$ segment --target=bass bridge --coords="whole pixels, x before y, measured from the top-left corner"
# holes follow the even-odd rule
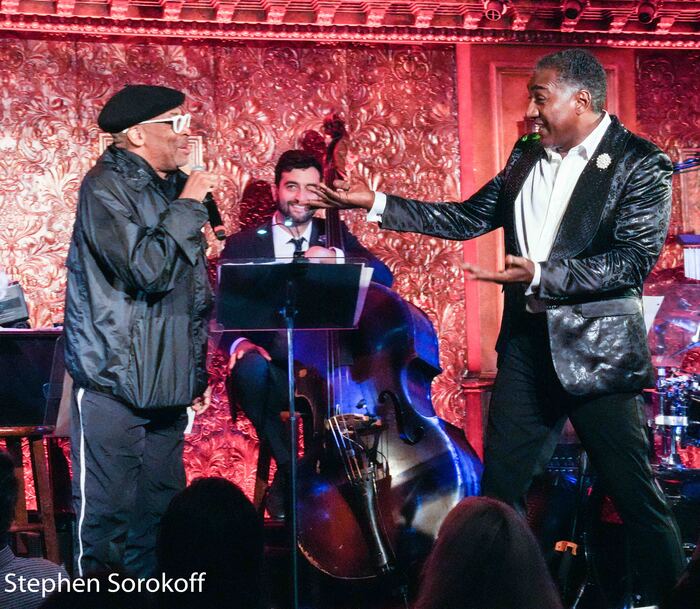
[[[393,551],[387,537],[385,528],[378,505],[377,494],[377,482],[388,476],[386,461],[380,449],[382,435],[387,428],[380,418],[362,414],[337,414],[326,420],[326,427],[330,434],[337,455],[340,460],[348,483],[343,494],[362,525],[363,535],[373,557],[373,561],[379,573],[389,574],[393,571],[395,559]]]

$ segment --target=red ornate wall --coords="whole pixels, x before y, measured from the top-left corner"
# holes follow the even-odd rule
[[[653,141],[669,154],[674,162],[680,160],[680,150],[687,148],[700,148],[700,54],[696,51],[637,51],[636,85],[638,129],[641,134]],[[681,179],[679,175],[674,175],[673,207],[668,239],[659,261],[647,283],[646,293],[665,296],[670,306],[665,309],[671,321],[664,330],[664,340],[667,353],[674,353],[687,345],[693,332],[683,328],[683,319],[675,320],[673,310],[684,309],[679,303],[679,297],[684,297],[691,306],[690,311],[697,312],[700,305],[697,301],[696,283],[684,278],[682,248],[676,243],[675,236],[686,231],[690,218],[684,216],[681,200]],[[685,464],[690,467],[700,467],[700,448],[690,445],[681,452]],[[684,369],[700,371],[700,350],[695,349],[686,353],[681,361]],[[700,201],[694,200],[694,209],[700,209]]]
[[[637,56],[637,97],[638,123],[640,132],[653,141],[669,154],[673,161],[678,161],[681,148],[700,148],[700,52],[666,51],[638,51]],[[671,237],[682,232],[684,221],[681,202],[680,177],[674,176],[674,201],[670,232]],[[679,267],[682,263],[682,250],[671,241],[663,255],[661,263],[662,268]]]
[[[26,287],[34,326],[49,325],[62,320],[65,275],[63,268],[80,180],[98,154],[96,115],[105,99],[127,82],[149,82],[179,87],[187,93],[196,133],[202,133],[205,156],[226,178],[222,192],[216,193],[229,228],[238,228],[238,198],[249,177],[271,179],[274,160],[307,129],[319,127],[323,116],[330,110],[340,111],[348,122],[360,174],[372,187],[428,199],[457,198],[460,177],[454,46],[403,46],[346,44],[214,43],[161,44],[126,41],[111,43],[74,39],[6,38],[0,42],[0,265]],[[459,425],[465,418],[465,404],[459,381],[466,367],[465,316],[478,313],[465,307],[463,278],[455,265],[462,257],[461,244],[379,231],[350,215],[347,221],[365,244],[393,268],[397,290],[428,313],[439,331],[444,372],[432,386],[438,413]],[[638,129],[672,153],[679,146],[700,145],[699,56],[697,51],[637,51],[636,95]],[[189,475],[224,474],[251,492],[258,443],[250,426],[242,417],[234,425],[229,420],[220,376],[215,376],[215,404],[197,424],[186,449]],[[460,85],[477,97],[480,83],[473,73],[460,74]],[[678,249],[670,243],[661,261],[664,267],[678,267]],[[677,233],[682,219],[676,195],[672,232]],[[218,247],[209,234],[212,258]]]
[[[216,194],[229,228],[238,229],[238,202],[242,188],[250,177],[272,180],[273,163],[281,152],[296,145],[299,135],[307,129],[318,129],[325,114],[334,109],[347,119],[359,175],[374,187],[431,199],[458,198],[459,166],[453,48],[436,46],[421,47],[308,44],[170,44],[0,38],[0,211],[0,265],[25,286],[35,328],[62,321],[65,278],[64,265],[80,179],[98,156],[97,114],[105,100],[125,83],[148,82],[178,87],[187,93],[189,109],[194,115],[193,133],[203,135],[204,156],[225,178],[224,188]],[[436,404],[442,415],[458,424],[462,408],[458,381],[465,366],[463,280],[454,263],[460,260],[460,245],[421,237],[382,233],[355,216],[346,219],[364,243],[393,269],[397,290],[429,314],[441,335],[443,374],[434,384]],[[186,449],[189,475],[223,474],[251,492],[258,443],[246,419],[230,422],[221,378],[214,365],[216,382],[213,408],[198,421]],[[220,246],[208,234],[214,259]]]

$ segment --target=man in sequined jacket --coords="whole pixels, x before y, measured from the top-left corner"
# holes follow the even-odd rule
[[[517,143],[504,169],[464,203],[428,204],[339,183],[337,191],[318,187],[319,204],[364,207],[386,229],[416,232],[449,239],[470,239],[500,227],[504,228],[506,255],[504,271],[491,272],[465,264],[469,278],[504,284],[505,310],[498,342],[498,370],[491,402],[485,445],[483,492],[524,509],[524,497],[534,477],[542,472],[551,457],[566,418],[571,421],[597,473],[629,530],[635,569],[636,607],[658,604],[684,566],[680,536],[668,504],[653,477],[649,461],[641,390],[654,382],[642,311],[642,285],[662,249],[669,222],[671,199],[671,162],[655,145],[631,133],[603,110],[606,92],[605,72],[597,60],[584,50],[568,50],[541,58],[529,83],[528,115],[539,127],[539,136],[526,136]]]

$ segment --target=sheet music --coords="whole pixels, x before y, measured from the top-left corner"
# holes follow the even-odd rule
[[[187,423],[186,427],[184,431],[184,435],[188,435],[192,433],[193,426],[195,418],[195,414],[194,410],[191,406],[187,406]]]
[[[655,318],[659,310],[664,299],[664,296],[645,296],[643,298],[643,306],[645,326],[648,334],[653,324]]]
[[[365,302],[374,269],[363,264],[363,266],[360,277],[360,282],[358,294],[357,303],[353,320],[353,325],[357,326],[364,307]]]

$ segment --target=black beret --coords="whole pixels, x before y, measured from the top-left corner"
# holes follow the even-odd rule
[[[167,87],[144,85],[127,85],[108,100],[98,117],[98,125],[104,131],[110,133],[118,133],[139,123],[156,117],[183,104],[186,96],[181,92]]]

